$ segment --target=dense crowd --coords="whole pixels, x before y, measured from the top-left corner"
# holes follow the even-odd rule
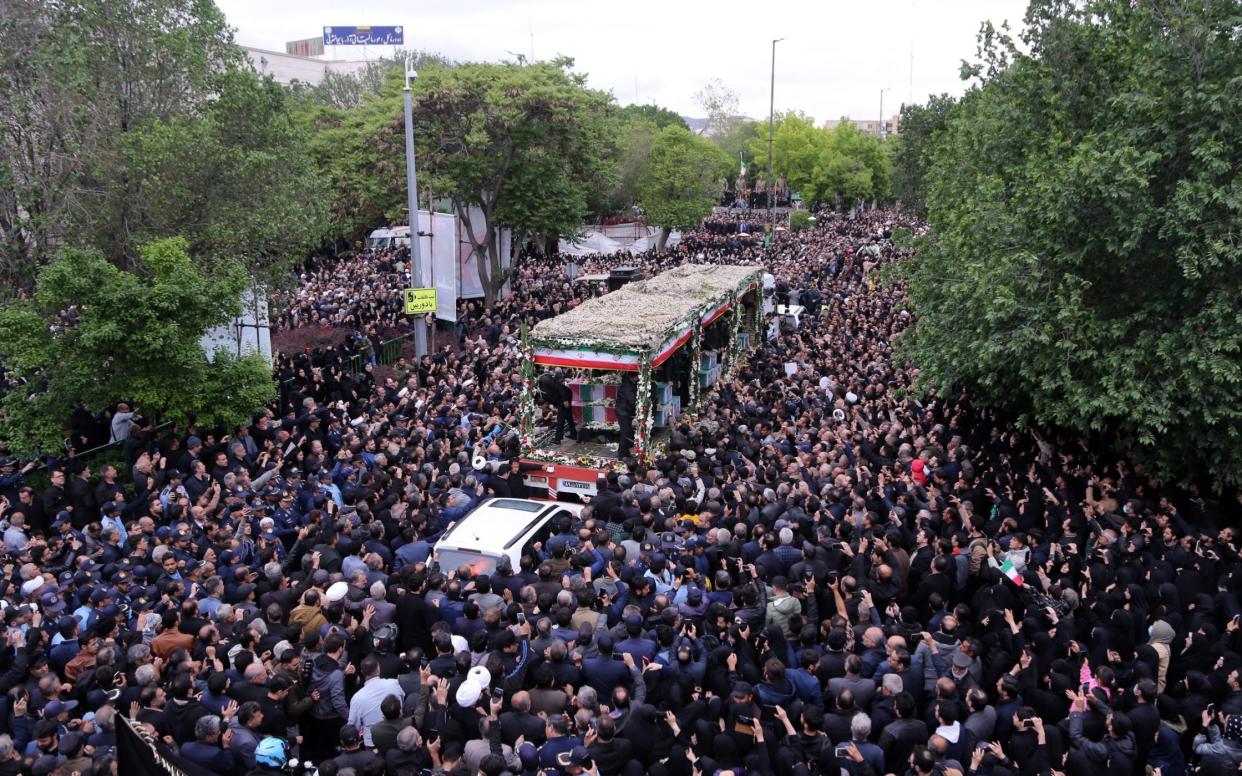
[[[120,404],[108,417],[109,436],[126,440],[132,466],[95,472],[69,461],[36,489],[31,468],[0,459],[4,553],[0,598],[7,629],[0,657],[0,774],[112,774],[121,715],[155,738],[180,762],[214,774],[276,774],[297,758],[324,776],[451,774],[852,774],[1099,774],[1233,772],[1242,764],[1242,648],[1238,538],[1215,504],[1195,492],[1165,492],[1124,460],[1075,437],[1044,437],[960,396],[927,398],[909,392],[914,373],[894,358],[894,340],[910,323],[902,285],[878,280],[885,265],[902,258],[891,232],[920,226],[890,212],[822,219],[814,230],[779,234],[769,250],[712,228],[693,231],[669,254],[588,258],[584,272],[637,262],[651,275],[683,262],[762,263],[774,277],[777,300],[811,302],[798,330],[784,330],[706,397],[702,414],[673,428],[667,456],[601,478],[599,495],[512,568],[437,568],[430,551],[444,528],[491,495],[526,497],[507,426],[519,398],[517,331],[577,304],[590,291],[566,281],[554,258],[523,261],[507,300],[463,305],[462,337],[429,358],[385,372],[351,370],[341,349],[316,349],[287,360],[283,402],[244,427],[156,433],[136,409]],[[396,326],[392,295],[359,262],[395,263],[399,255],[367,255],[314,269],[281,308],[283,325]]]

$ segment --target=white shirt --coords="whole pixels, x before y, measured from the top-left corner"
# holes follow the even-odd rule
[[[404,701],[405,693],[396,679],[389,679],[376,676],[368,680],[351,699],[349,710],[348,723],[357,727],[362,734],[365,747],[373,747],[370,727],[384,720],[380,707],[383,700],[389,695],[395,695],[400,701]]]

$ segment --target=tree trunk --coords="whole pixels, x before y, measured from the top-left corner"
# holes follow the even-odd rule
[[[656,253],[662,253],[665,249],[666,243],[671,233],[671,229],[667,227],[661,227],[656,246]]]

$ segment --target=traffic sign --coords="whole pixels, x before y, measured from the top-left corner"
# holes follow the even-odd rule
[[[433,288],[413,288],[404,290],[404,305],[406,314],[421,314],[432,313],[437,310],[437,290]]]

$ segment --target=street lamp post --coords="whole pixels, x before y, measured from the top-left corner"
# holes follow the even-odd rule
[[[411,260],[411,288],[421,288],[423,284],[418,205],[414,139],[412,117],[412,102],[411,83],[418,75],[412,68],[412,58],[407,57],[406,63],[404,89],[404,109],[406,156],[407,194],[410,234]],[[423,314],[416,314],[414,322],[415,347],[416,357],[420,359],[427,354],[427,340],[426,319]]]
[[[784,40],[784,38],[772,40],[769,127],[767,177],[767,189],[765,196],[767,207],[767,241],[769,245],[774,238],[773,205],[773,154],[774,130],[774,79],[776,44]]]
[[[877,126],[877,137],[882,140],[884,139],[885,135],[884,108],[883,110],[884,94],[885,92],[891,89],[891,87],[885,87],[880,90],[880,105],[879,122]]]

